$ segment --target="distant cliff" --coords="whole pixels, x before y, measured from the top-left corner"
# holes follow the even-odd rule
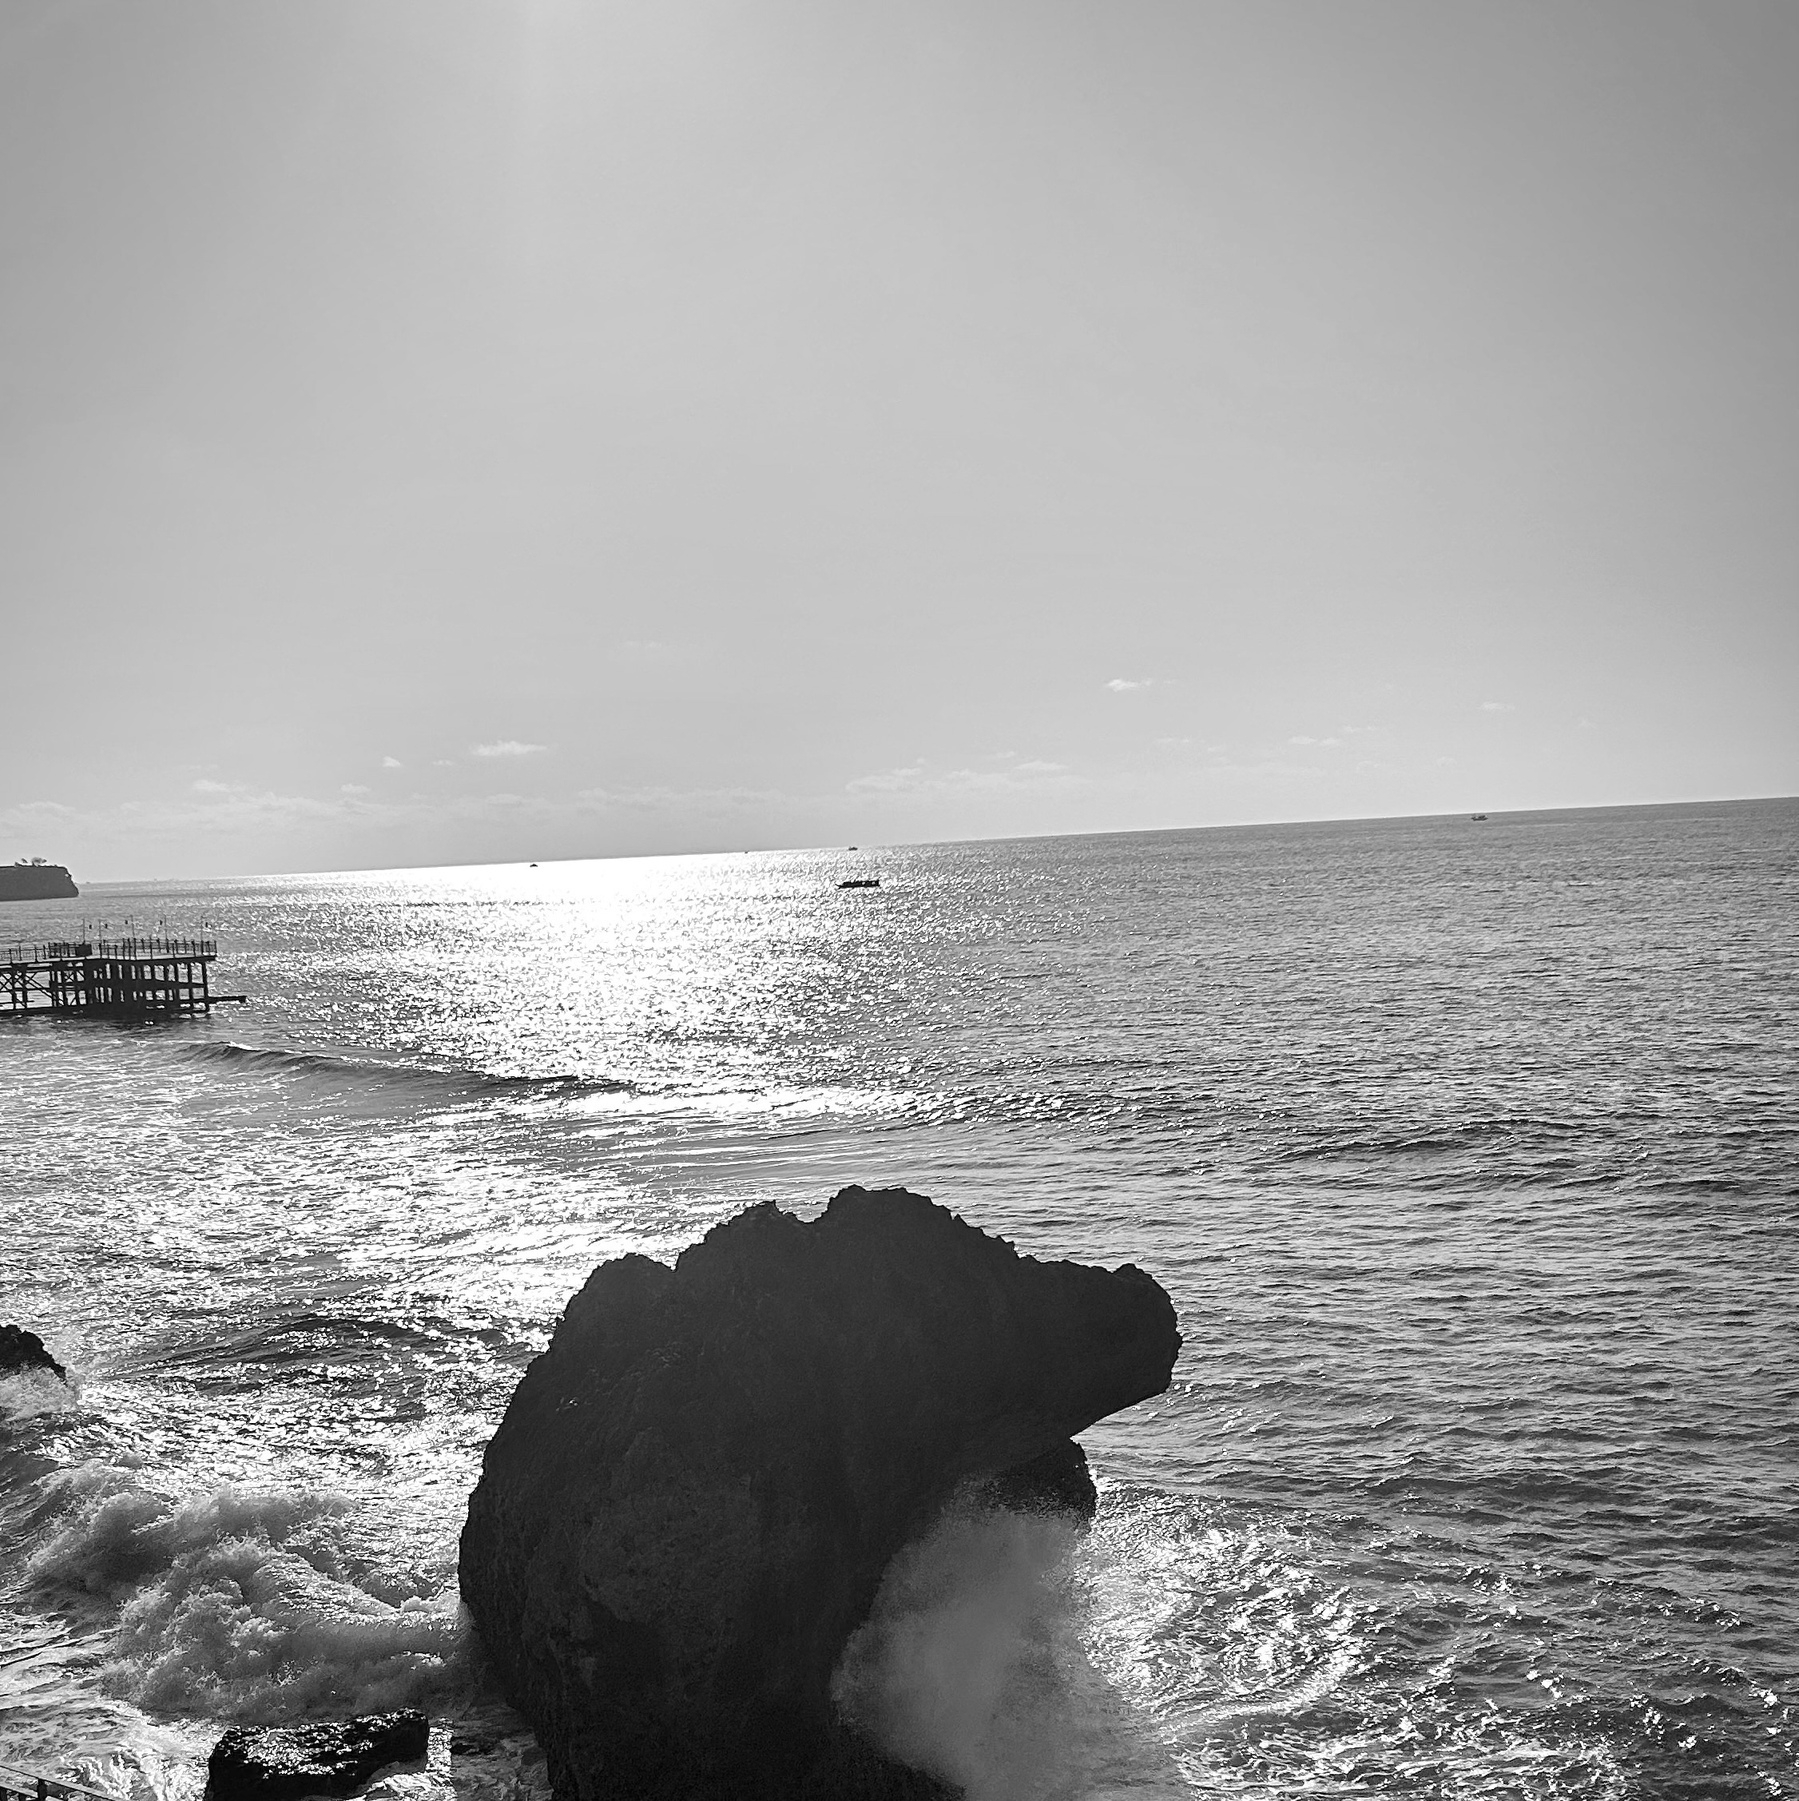
[[[79,891],[66,867],[39,863],[20,863],[8,866],[0,864],[0,901],[19,900],[32,900],[78,897]]]

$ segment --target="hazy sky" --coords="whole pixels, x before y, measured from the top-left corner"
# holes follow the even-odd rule
[[[628,0],[5,1],[0,29],[0,860],[41,853],[88,879],[1683,799],[1799,790],[1799,6],[1715,0],[1312,0]]]

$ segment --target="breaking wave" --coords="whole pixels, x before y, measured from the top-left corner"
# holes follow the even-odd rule
[[[184,1047],[179,1054],[190,1062],[223,1068],[239,1074],[294,1079],[316,1087],[398,1089],[410,1094],[456,1101],[493,1096],[527,1096],[572,1097],[635,1093],[635,1085],[625,1080],[569,1074],[511,1075],[464,1069],[443,1068],[242,1045],[231,1041],[214,1041]]]
[[[158,1713],[260,1722],[325,1710],[362,1713],[405,1705],[428,1706],[465,1691],[471,1679],[469,1642],[452,1585],[436,1585],[414,1570],[387,1570],[357,1553],[350,1500],[335,1491],[223,1488],[177,1500],[154,1492],[128,1467],[89,1464],[58,1472],[43,1483],[45,1528],[25,1567],[25,1585],[43,1601],[111,1603],[118,1613],[101,1672],[106,1692]]]
[[[80,1406],[80,1384],[73,1370],[66,1379],[47,1369],[32,1369],[13,1372],[0,1377],[0,1423],[20,1421],[69,1412]]]

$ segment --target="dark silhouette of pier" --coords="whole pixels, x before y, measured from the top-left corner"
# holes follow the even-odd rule
[[[0,950],[0,1018],[38,1014],[117,1018],[167,1017],[207,1012],[219,1002],[245,1002],[247,996],[215,994],[210,989],[210,965],[218,952],[215,939],[144,936],[14,945]]]

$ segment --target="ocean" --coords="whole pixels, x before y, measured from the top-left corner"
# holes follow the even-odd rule
[[[907,1554],[848,1689],[895,1748],[985,1801],[1194,1796],[1760,1797],[1799,1794],[1799,892],[1799,802],[1775,801],[120,886],[5,909],[7,937],[66,936],[84,920],[216,933],[215,985],[253,998],[189,1023],[0,1022],[0,1318],[40,1332],[74,1378],[0,1384],[0,1757],[136,1801],[194,1801],[223,1723],[418,1704],[439,1721],[430,1768],[387,1783],[409,1801],[533,1801],[542,1758],[488,1685],[455,1601],[455,1543],[482,1450],[520,1374],[591,1267],[628,1250],[666,1258],[751,1200],[813,1213],[842,1185],[911,1186],[1034,1255],[1142,1265],[1173,1294],[1186,1342],[1171,1391],[1084,1436],[1103,1497],[1092,1531],[960,1521]]]

